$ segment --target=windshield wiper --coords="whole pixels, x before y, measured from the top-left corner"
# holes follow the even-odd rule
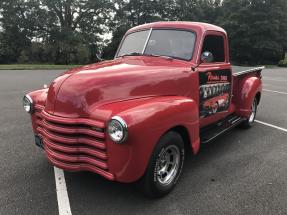
[[[143,56],[143,54],[141,53],[135,52],[131,52],[133,53],[128,53],[117,57],[133,56]]]
[[[131,52],[133,53],[130,53],[119,56],[118,57],[133,56],[147,56],[156,57],[160,57],[165,58],[171,60],[169,59],[173,59],[173,57],[163,55],[149,54],[144,54],[136,52]]]
[[[169,56],[163,55],[149,54],[143,54],[146,56],[159,57],[165,58],[168,59],[172,59],[174,58]]]

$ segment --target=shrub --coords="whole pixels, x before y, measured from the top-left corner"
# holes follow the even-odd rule
[[[279,61],[278,66],[281,67],[287,67],[287,59]]]
[[[19,57],[18,56],[17,62],[21,64],[29,63],[30,59],[29,58],[29,52],[25,50],[22,50]]]
[[[91,55],[89,48],[83,45],[78,45],[76,48],[75,58],[73,63],[81,64],[85,64],[89,63],[90,59],[90,55]]]

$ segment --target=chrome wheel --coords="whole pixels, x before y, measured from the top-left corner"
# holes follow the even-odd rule
[[[251,108],[252,111],[248,121],[250,122],[248,123],[253,123],[254,119],[255,119],[256,111],[256,100],[254,100]]]
[[[215,103],[214,107],[213,105],[212,113],[215,114],[217,111],[219,106],[218,103]]]
[[[179,169],[180,157],[180,151],[178,147],[174,145],[167,146],[169,147],[163,149],[160,154],[158,160],[157,158],[156,166],[157,180],[160,184],[165,186],[170,184],[174,179],[176,176]]]
[[[245,119],[240,126],[242,128],[247,129],[252,127],[254,123],[256,117],[257,109],[257,101],[255,98],[254,100],[251,107],[251,112],[248,118]]]
[[[153,151],[148,165],[144,175],[139,182],[140,188],[147,196],[155,198],[161,197],[170,193],[177,184],[180,177],[184,162],[185,153],[184,142],[180,134],[174,131],[169,131],[160,138]]]

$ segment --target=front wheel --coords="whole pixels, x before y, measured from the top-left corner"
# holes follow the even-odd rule
[[[140,181],[140,187],[144,194],[151,198],[161,197],[169,193],[176,185],[182,170],[184,161],[184,143],[181,136],[177,133],[172,131],[166,134],[160,139],[153,152],[148,166],[145,173],[143,177]]]
[[[252,104],[251,110],[251,114],[250,114],[249,118],[248,118],[242,122],[241,127],[246,129],[252,127],[254,123],[256,117],[257,109],[257,101],[255,98]]]

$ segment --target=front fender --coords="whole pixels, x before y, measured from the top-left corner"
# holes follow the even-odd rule
[[[126,182],[132,182],[140,179],[143,175],[148,164],[152,152],[155,146],[162,135],[172,128],[178,126],[184,126],[188,131],[193,151],[197,153],[199,146],[199,119],[198,106],[194,100],[185,97],[171,96],[163,96],[165,97],[160,97],[145,99],[138,99],[114,103],[102,106],[98,112],[105,113],[109,112],[110,117],[117,115],[124,119],[128,126],[128,140],[123,144],[117,144],[113,142],[108,138],[107,139],[109,171],[115,175],[117,181]]]
[[[48,91],[48,89],[42,89],[40,90],[34,91],[27,94],[32,98],[32,99],[35,105],[39,106],[44,107],[46,102]]]
[[[35,91],[28,93],[28,95],[32,98],[34,105],[35,112],[40,111],[45,107],[48,91],[48,89],[43,89]],[[31,114],[32,127],[35,134],[36,132],[37,134],[37,124],[36,126],[37,116],[35,114]]]
[[[242,89],[237,92],[239,92],[237,104],[238,108],[237,109],[237,114],[240,116],[247,118],[249,117],[251,113],[251,109],[252,103],[257,93],[261,93],[262,89],[262,82],[260,78],[256,77],[247,77],[240,82],[239,89]]]

